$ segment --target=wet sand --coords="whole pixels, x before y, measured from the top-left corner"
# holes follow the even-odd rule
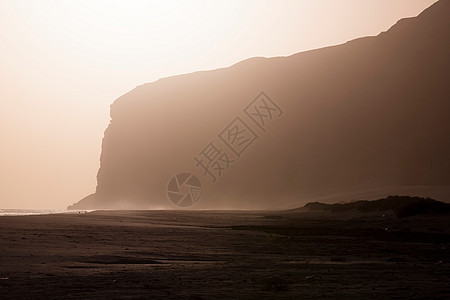
[[[46,299],[50,298],[83,299],[92,298],[131,299],[235,299],[362,298],[450,298],[450,221],[448,217],[413,217],[400,220],[391,215],[325,215],[297,212],[226,212],[164,211],[98,211],[84,214],[65,214],[38,216],[0,217],[0,299]]]

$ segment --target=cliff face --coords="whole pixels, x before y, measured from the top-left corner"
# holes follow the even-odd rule
[[[300,53],[287,57],[249,59],[227,68],[166,78],[140,86],[117,99],[111,106],[111,123],[105,131],[96,193],[71,208],[173,208],[166,195],[170,178],[181,172],[193,173],[200,181],[203,189],[195,208],[270,208],[294,201],[301,203],[313,198],[344,193],[348,191],[400,186],[450,186],[450,57],[450,0],[441,0],[415,18],[401,20],[389,30],[377,36],[358,39],[342,45]],[[216,157],[216,169],[212,163],[207,171],[202,168],[216,149],[222,151]]]

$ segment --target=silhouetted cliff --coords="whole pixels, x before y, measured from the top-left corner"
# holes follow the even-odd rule
[[[441,0],[415,18],[403,19],[386,32],[374,37],[361,38],[341,45],[299,53],[288,57],[252,58],[226,68],[170,77],[140,86],[117,99],[111,106],[111,121],[104,135],[96,195],[76,204],[71,208],[173,208],[167,197],[167,187],[173,175],[183,172],[193,173],[200,180],[204,191],[195,208],[267,208],[294,201],[306,201],[312,198],[347,192],[356,189],[404,186],[450,186],[450,58],[450,0]],[[220,151],[222,171],[217,168],[203,169],[198,161],[209,162],[204,154],[213,154],[214,146]],[[245,128],[247,135],[237,135]],[[256,98],[262,91],[264,99]]]

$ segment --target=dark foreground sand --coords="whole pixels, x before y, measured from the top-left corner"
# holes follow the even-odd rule
[[[100,211],[85,214],[14,217],[0,217],[0,298],[9,299],[58,298],[75,299],[98,298],[152,299],[197,299],[238,298],[242,299],[277,298],[295,299],[304,298],[450,298],[450,223],[448,217],[415,217],[399,220],[392,216],[332,216],[306,214],[298,212],[201,212],[183,211],[179,212],[143,211]]]

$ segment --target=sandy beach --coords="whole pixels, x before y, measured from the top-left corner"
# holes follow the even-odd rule
[[[0,239],[2,254],[0,258],[0,299],[34,299],[55,298],[80,299],[108,297],[114,299],[191,299],[330,298],[415,298],[450,298],[448,279],[450,275],[450,225],[447,217],[413,217],[399,220],[392,216],[373,215],[369,216],[340,215],[336,216],[297,212],[126,211],[96,211],[90,213],[11,217],[0,217]]]

